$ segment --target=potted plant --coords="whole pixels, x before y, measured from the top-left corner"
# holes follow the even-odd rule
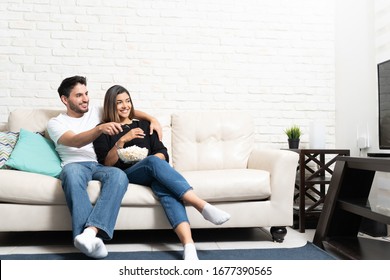
[[[288,138],[288,142],[290,150],[291,149],[298,149],[299,145],[300,138],[301,134],[301,130],[299,126],[295,125],[292,126],[288,128],[284,131]]]

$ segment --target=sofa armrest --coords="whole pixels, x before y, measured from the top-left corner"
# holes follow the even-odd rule
[[[254,149],[251,154],[248,161],[248,169],[261,169],[270,172],[271,188],[271,201],[279,203],[287,203],[287,205],[291,205],[292,210],[294,188],[295,184],[297,167],[299,158],[298,153],[292,151],[284,150],[262,149]]]

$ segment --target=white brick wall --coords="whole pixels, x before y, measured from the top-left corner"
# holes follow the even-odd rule
[[[379,63],[390,59],[390,16],[389,18],[390,12],[390,5],[389,1],[383,0],[375,0],[375,35],[376,35],[375,39],[376,55],[377,63]]]
[[[278,148],[287,147],[283,128],[294,123],[301,125],[304,131],[302,147],[308,146],[310,120],[322,120],[327,126],[327,147],[334,146],[335,105],[334,100],[334,1],[324,0],[204,0],[114,0],[1,0],[0,5],[0,122],[5,122],[10,111],[18,107],[63,107],[59,100],[56,90],[63,78],[77,74],[88,77],[90,94],[96,104],[101,104],[105,92],[112,84],[120,84],[128,88],[132,93],[136,108],[153,114],[185,110],[211,110],[236,109],[248,111],[255,117],[258,145]]]

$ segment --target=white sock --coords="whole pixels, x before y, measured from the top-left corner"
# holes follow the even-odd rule
[[[194,243],[188,243],[184,245],[184,250],[183,259],[186,260],[198,260],[198,258],[196,248]]]
[[[230,219],[230,214],[226,212],[221,210],[214,206],[208,203],[204,206],[204,207],[201,213],[205,219],[215,224],[216,225],[220,225],[224,223]]]
[[[100,238],[96,237],[96,234],[94,230],[87,228],[83,231],[83,233],[76,236],[74,240],[74,246],[87,256],[97,259],[103,258],[107,256],[108,254],[107,250],[103,242]]]

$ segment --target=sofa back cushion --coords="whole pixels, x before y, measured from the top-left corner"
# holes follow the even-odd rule
[[[241,111],[210,111],[206,112],[186,112],[174,113],[172,116],[172,161],[174,168],[180,171],[211,170],[228,169],[246,168],[249,156],[254,146],[254,126],[252,118],[246,113]]]
[[[15,132],[19,132],[21,128],[34,132],[45,133],[45,137],[49,138],[46,130],[47,126],[47,122],[53,117],[55,117],[61,113],[66,111],[59,109],[33,109],[24,108],[20,109],[17,109],[9,113],[8,124],[9,130]]]
[[[34,132],[38,132],[42,134],[47,138],[50,139],[50,138],[47,132],[47,122],[52,118],[57,116],[61,113],[63,113],[67,110],[63,109],[44,109],[38,108],[36,109],[24,108],[13,110],[9,115],[8,122],[8,129],[13,132],[19,132],[21,128]],[[163,130],[163,144],[167,147],[170,157],[170,161],[172,161],[171,156],[171,118],[170,114],[157,114],[153,114],[159,121]]]

